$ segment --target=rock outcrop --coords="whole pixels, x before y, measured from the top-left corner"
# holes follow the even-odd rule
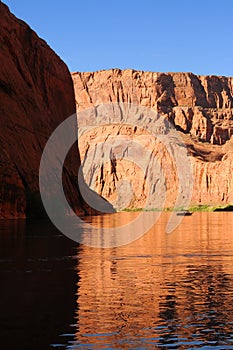
[[[0,141],[0,218],[24,218],[28,216],[40,216],[44,214],[39,192],[39,185],[38,181],[40,160],[45,145],[50,135],[61,122],[75,112],[75,100],[72,80],[67,67],[45,42],[37,36],[35,32],[24,22],[16,18],[9,10],[7,6],[0,1]],[[64,190],[71,205],[76,212],[83,214],[90,209],[84,202],[78,190],[77,179],[80,160],[77,144],[70,151],[65,163],[63,180],[64,184]],[[74,128],[74,133],[78,132]]]
[[[184,132],[196,137],[199,141],[209,142],[213,144],[224,144],[233,135],[233,78],[210,76],[198,76],[191,73],[158,73],[129,70],[122,71],[118,69],[102,71],[94,73],[75,73],[72,75],[76,93],[76,102],[78,110],[103,103],[116,102],[121,102],[137,104],[143,106],[156,110],[161,114],[165,116]]]
[[[233,203],[233,180],[231,172],[233,161],[233,141],[231,137],[233,133],[233,78],[210,76],[198,76],[191,73],[157,73],[115,69],[91,73],[72,73],[74,85],[77,111],[109,103],[128,103],[149,108],[157,112],[175,126],[187,147],[194,174],[194,185],[191,204],[206,204],[219,205],[227,203]],[[121,180],[127,179],[133,189],[133,200],[124,206],[129,207],[144,207],[147,198],[145,182],[151,180],[145,174],[141,174],[136,165],[126,160],[123,156],[127,149],[122,149],[120,157],[113,162],[109,155],[109,162],[103,161],[107,142],[113,143],[112,149],[108,150],[109,154],[115,152],[117,142],[120,143],[120,139],[127,134],[130,138],[135,140],[154,149],[159,163],[166,168],[171,162],[156,140],[148,137],[146,132],[133,127],[119,127],[115,125],[107,125],[88,133],[79,143],[81,159],[93,157],[95,151],[95,162],[84,163],[84,175],[89,185],[113,203],[118,193],[117,187]],[[177,176],[174,164],[169,169],[166,176],[167,206],[173,206],[177,193]],[[122,202],[126,203],[129,189],[123,188]],[[100,151],[96,153],[96,146],[102,144]],[[156,178],[152,180],[156,183]]]

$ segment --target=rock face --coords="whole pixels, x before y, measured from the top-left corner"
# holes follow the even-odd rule
[[[66,66],[44,41],[37,36],[28,25],[11,14],[7,6],[0,1],[0,130],[0,218],[23,218],[27,216],[39,216],[43,215],[38,182],[40,158],[47,140],[56,127],[66,118],[75,112],[75,101],[72,80]],[[77,178],[80,161],[77,145],[75,145],[70,152],[65,164],[64,179],[64,190],[70,203],[77,212],[85,213],[88,209],[79,192],[77,185]]]
[[[191,73],[157,73],[128,70],[122,71],[118,69],[102,71],[94,73],[75,73],[72,75],[74,83],[76,95],[76,102],[78,110],[102,103],[117,102],[123,102],[136,104],[157,110],[160,114],[165,116],[184,132],[196,137],[201,141],[208,142],[215,144],[223,144],[230,138],[233,133],[233,78],[220,77],[214,76],[197,76]]]
[[[200,204],[207,204],[218,205],[228,203],[233,203],[233,179],[231,173],[233,162],[233,142],[231,137],[233,133],[233,78],[210,76],[197,76],[191,73],[157,73],[115,69],[91,73],[73,73],[72,76],[75,88],[76,106],[78,111],[108,103],[129,103],[149,108],[156,112],[175,126],[186,145],[193,169],[194,185],[191,204]],[[127,179],[133,190],[133,200],[126,204],[129,189],[123,188],[122,201],[126,203],[125,207],[144,207],[147,198],[145,182],[150,180],[147,175],[141,173],[135,164],[126,160],[124,156],[127,146],[121,152],[121,156],[116,156],[116,145],[123,136],[127,135],[138,142],[151,147],[157,155],[158,163],[166,168],[171,162],[156,140],[148,136],[145,130],[127,126],[106,125],[88,133],[79,142],[81,159],[92,157],[95,149],[95,163],[85,161],[84,168],[84,173],[86,180],[91,187],[113,203],[119,193],[117,187],[122,180]],[[165,183],[167,194],[166,206],[173,206],[177,192],[177,175],[174,163],[167,172]],[[112,149],[107,148],[107,141],[113,144]],[[96,152],[96,146],[102,144],[99,153]],[[105,152],[109,153],[109,162],[106,161]],[[115,161],[113,162],[114,157],[110,156],[115,152]],[[156,177],[152,180],[156,183]]]

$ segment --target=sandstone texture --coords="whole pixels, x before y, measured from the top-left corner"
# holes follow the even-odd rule
[[[78,115],[89,108],[95,108],[96,114],[100,105],[109,103],[138,105],[159,113],[160,116],[174,125],[187,148],[188,156],[192,165],[194,181],[192,196],[190,205],[208,204],[213,205],[223,205],[227,203],[233,203],[233,180],[231,171],[233,163],[233,78],[210,76],[198,76],[191,73],[157,73],[128,70],[114,69],[92,73],[72,73],[75,91],[76,105]],[[178,183],[176,166],[158,140],[148,133],[150,120],[140,124],[140,128],[122,124],[116,113],[116,123],[102,125],[88,132],[80,138],[79,145],[85,179],[90,186],[114,204],[116,208],[140,208],[148,205],[148,184],[154,183],[156,193],[156,185],[161,176],[152,160],[148,158],[147,173],[143,172],[138,165],[125,157],[129,144],[125,141],[126,137],[149,150],[155,155],[158,162],[164,171],[165,180],[164,184],[167,194],[165,205],[169,207],[174,205],[178,189]],[[135,150],[135,157],[139,154]],[[128,185],[124,183],[127,179]]]
[[[38,178],[40,161],[43,149],[50,135],[61,122],[75,112],[75,100],[72,80],[66,66],[61,60],[50,48],[28,25],[11,14],[7,6],[0,2],[0,139],[0,219],[23,218],[29,216],[38,217],[44,215],[40,199]],[[76,212],[84,214],[89,210],[78,191],[77,180],[80,159],[77,144],[71,150],[65,163],[63,180],[65,193],[69,202]],[[78,132],[75,125],[73,132]],[[93,194],[89,192],[87,196]]]

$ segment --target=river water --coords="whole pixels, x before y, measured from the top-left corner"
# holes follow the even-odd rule
[[[0,349],[28,349],[32,350],[55,349],[173,349],[233,349],[233,214],[224,212],[214,213],[195,213],[189,217],[185,217],[177,229],[171,235],[164,232],[170,213],[163,213],[154,227],[139,239],[125,246],[105,249],[95,248],[75,243],[64,236],[51,225],[45,222],[1,221],[0,238]],[[98,226],[107,226],[111,221],[118,222],[130,221],[137,213],[118,213],[99,217],[94,217],[89,221]]]

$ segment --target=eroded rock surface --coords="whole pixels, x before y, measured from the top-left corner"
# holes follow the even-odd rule
[[[208,204],[217,205],[233,202],[233,181],[231,171],[233,163],[232,149],[233,119],[233,78],[210,76],[197,76],[191,73],[157,73],[115,69],[91,73],[72,73],[74,85],[77,111],[81,111],[91,108],[98,108],[101,104],[114,103],[128,103],[148,108],[159,113],[159,115],[168,120],[175,126],[181,136],[186,147],[192,164],[194,177],[194,185],[191,204]],[[148,135],[143,128],[139,129],[132,126],[107,125],[91,130],[79,142],[81,158],[84,162],[84,174],[88,184],[100,194],[116,205],[134,208],[139,207],[144,207],[148,196],[146,184],[153,180],[154,185],[161,175],[154,175],[153,179],[141,172],[137,164],[127,160],[124,155],[127,151],[128,143],[124,145],[126,136],[156,153],[158,163],[165,169],[166,177],[165,185],[167,194],[166,206],[174,205],[178,187],[176,167],[156,139]],[[130,186],[127,187],[123,180],[129,181]],[[122,181],[121,192],[118,187]],[[122,149],[118,153],[119,143]],[[148,168],[152,165],[149,159]],[[120,194],[120,199],[116,198]],[[127,202],[129,196],[131,200]]]

